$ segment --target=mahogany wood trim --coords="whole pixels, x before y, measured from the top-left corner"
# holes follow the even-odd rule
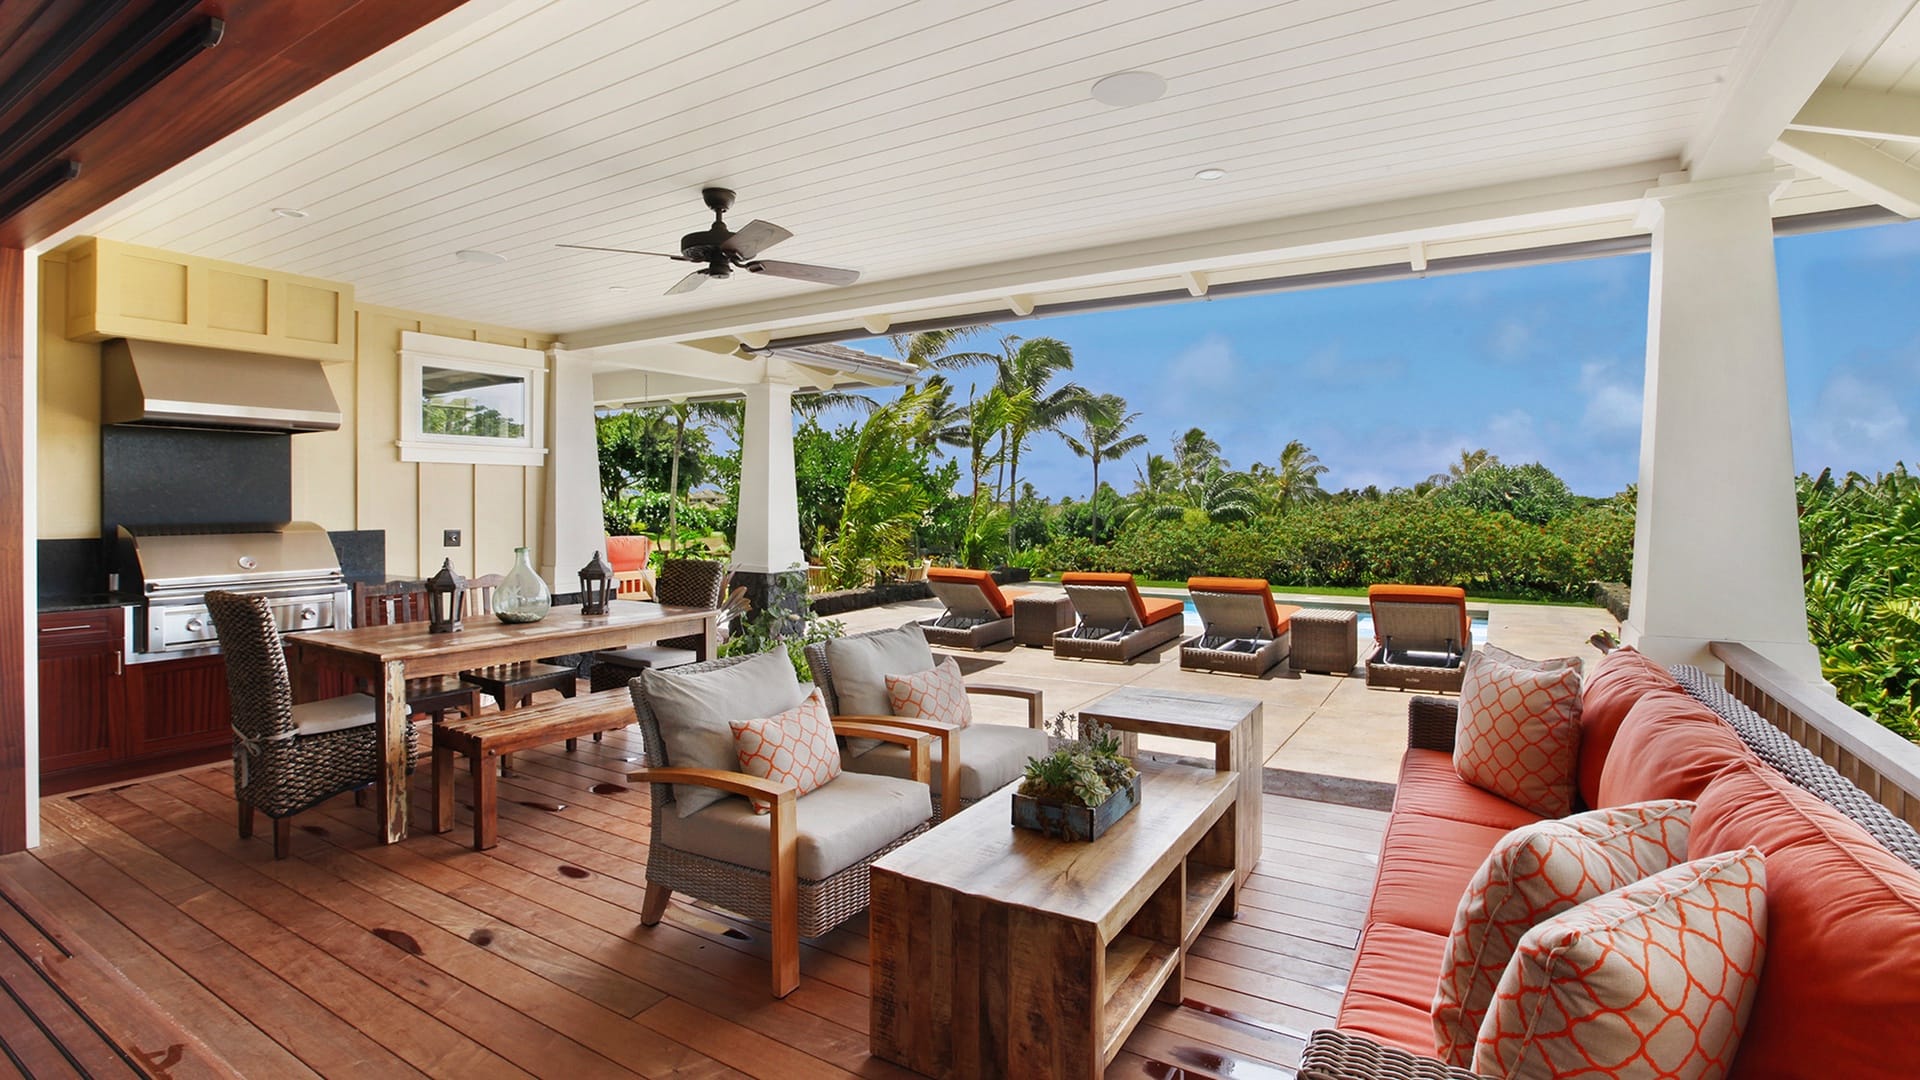
[[[0,246],[0,508],[0,613],[0,854],[25,849],[27,836],[27,787],[25,683],[27,654],[25,598],[25,553],[23,483],[25,462],[23,380],[24,349],[25,257],[21,249]]]

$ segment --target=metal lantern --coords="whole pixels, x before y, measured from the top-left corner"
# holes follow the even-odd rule
[[[603,616],[608,614],[613,592],[613,579],[609,570],[602,560],[600,553],[596,550],[589,563],[578,572],[581,601],[581,614],[585,616]]]
[[[426,582],[429,616],[429,631],[433,633],[449,633],[461,630],[466,598],[466,582],[452,569],[450,559],[443,560],[443,567]]]

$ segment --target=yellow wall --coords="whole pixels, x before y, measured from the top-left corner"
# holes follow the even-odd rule
[[[385,529],[388,573],[397,577],[425,576],[448,556],[463,575],[506,572],[519,545],[538,549],[545,470],[512,466],[409,463],[399,459],[399,342],[403,330],[541,350],[551,344],[551,336],[358,304],[354,312],[351,361],[324,365],[344,415],[341,429],[292,437],[292,505],[294,517],[335,529]],[[40,538],[99,537],[99,452],[100,346],[67,339],[68,265],[51,256],[42,259],[38,461]],[[457,528],[463,535],[460,549],[442,548],[442,532]]]

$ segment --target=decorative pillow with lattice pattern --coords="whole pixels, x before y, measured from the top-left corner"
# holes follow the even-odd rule
[[[1482,653],[1473,656],[1463,676],[1454,753],[1455,769],[1464,780],[1544,817],[1562,818],[1574,810],[1580,715],[1580,675],[1577,666],[1538,670],[1508,665]]]
[[[1756,847],[1686,863],[1585,903],[1537,925],[1523,936],[1477,1039],[1472,1069],[1480,1075],[1518,1080],[1566,1077],[1719,1080],[1728,1074],[1756,994],[1766,940],[1765,862]]]
[[[1587,901],[1685,862],[1694,803],[1670,800],[1622,806],[1517,828],[1499,841],[1471,881],[1456,913],[1433,1007],[1436,1055],[1461,1068],[1471,1066],[1476,1039],[1501,979],[1522,936],[1535,925]]]
[[[903,675],[886,675],[885,680],[893,716],[922,719],[961,728],[967,727],[972,720],[962,675],[956,662],[949,658],[926,671]]]
[[[841,755],[822,692],[816,687],[800,705],[770,718],[729,722],[741,772],[772,780],[792,780],[800,797],[825,786],[842,773]],[[769,813],[772,805],[759,799],[752,799],[756,813]]]

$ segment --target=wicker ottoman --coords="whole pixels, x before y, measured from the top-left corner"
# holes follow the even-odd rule
[[[1075,610],[1070,599],[1063,594],[1040,593],[1013,597],[1014,641],[1020,645],[1044,648],[1051,648],[1055,632],[1074,626],[1076,619]]]
[[[1358,662],[1357,613],[1348,610],[1304,609],[1291,616],[1292,640],[1290,667],[1296,671],[1350,675]]]

